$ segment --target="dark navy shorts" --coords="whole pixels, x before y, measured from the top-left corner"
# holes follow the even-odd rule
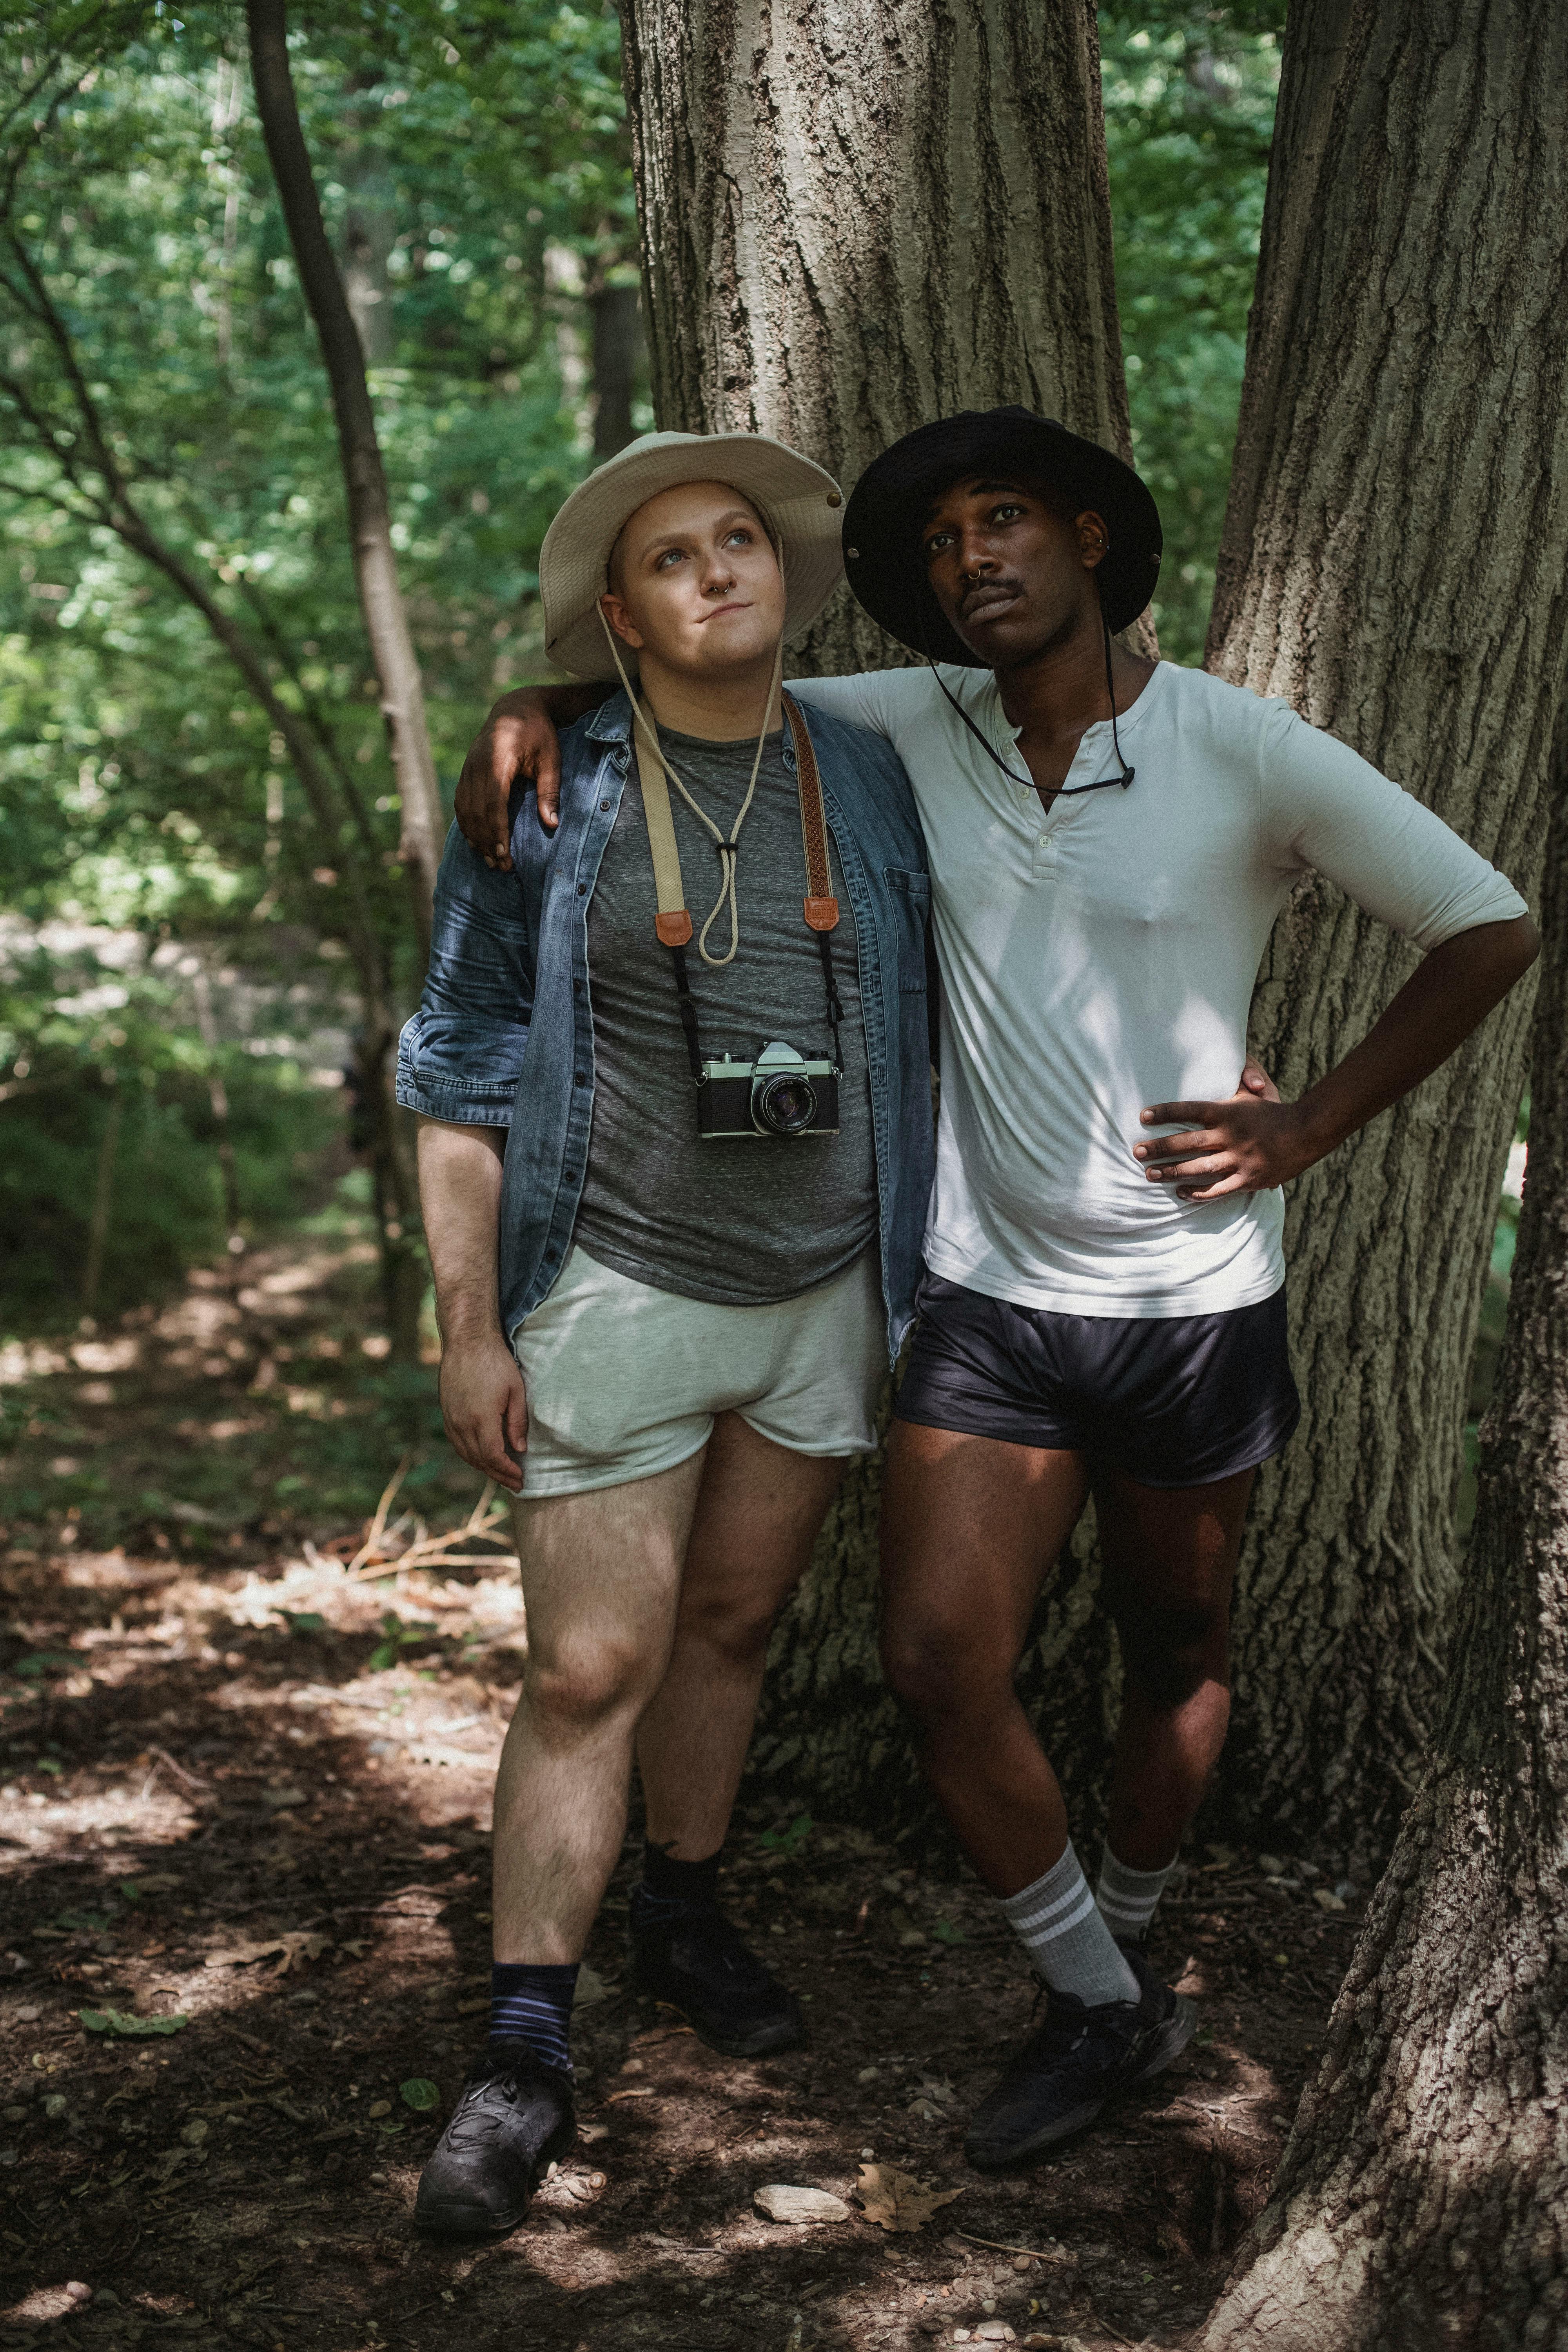
[[[1039,1448],[1074,1450],[1148,1486],[1172,1488],[1210,1484],[1259,1465],[1285,1445],[1301,1411],[1289,1360],[1284,1293],[1229,1312],[1166,1319],[1085,1317],[1016,1305],[981,1294],[927,1273],[918,1298],[920,1319],[894,1411],[900,1421]]]

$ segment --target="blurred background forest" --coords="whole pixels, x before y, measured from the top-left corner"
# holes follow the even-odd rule
[[[202,1549],[242,1528],[363,1518],[401,1454],[413,1482],[471,1486],[439,1443],[427,1301],[420,1334],[396,1310],[398,1264],[418,1263],[389,1193],[363,1064],[367,959],[397,1010],[410,1009],[418,987],[417,941],[399,867],[397,795],[355,593],[326,383],[249,96],[242,17],[204,6],[26,10],[0,37],[0,1402],[11,1450],[0,1512],[16,1537],[64,1530]],[[293,16],[293,72],[328,226],[363,341],[395,508],[395,534],[447,803],[464,747],[495,689],[542,675],[535,571],[540,541],[556,504],[595,459],[652,424],[637,315],[636,220],[613,6],[414,0]],[[1167,530],[1163,595],[1154,609],[1163,652],[1197,663],[1220,540],[1272,122],[1284,1],[1100,12],[1119,289],[1138,462],[1160,499]],[[94,1382],[43,1405],[34,1383],[69,1368],[97,1375],[98,1403],[161,1329],[182,1373],[232,1393],[226,1421],[150,1427],[141,1465],[94,1453]],[[330,781],[330,817],[216,630],[213,612],[253,650],[273,693],[304,721]],[[1515,1204],[1505,1198],[1483,1349],[1500,1329]]]

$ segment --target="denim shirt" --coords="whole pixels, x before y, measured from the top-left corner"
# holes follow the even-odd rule
[[[401,1105],[453,1124],[508,1128],[500,1218],[500,1303],[509,1336],[551,1290],[569,1255],[589,1148],[595,1080],[586,913],[626,784],[631,748],[631,707],[622,692],[561,736],[560,824],[552,835],[542,826],[532,789],[512,798],[510,875],[492,871],[453,826],[436,884],[431,955],[420,1007],[400,1034],[396,1091]],[[933,1156],[926,952],[930,889],[922,836],[902,763],[884,739],[802,706],[821,774],[825,809],[841,877],[856,919],[879,1210],[879,1249],[890,1360],[912,1321]],[[786,728],[783,757],[793,771],[795,751]]]

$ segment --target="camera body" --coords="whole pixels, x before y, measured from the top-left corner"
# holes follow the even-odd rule
[[[789,1137],[838,1133],[838,1068],[831,1060],[807,1060],[783,1040],[766,1043],[752,1063],[732,1062],[729,1057],[702,1063],[698,1098],[699,1133],[704,1139],[767,1135]]]

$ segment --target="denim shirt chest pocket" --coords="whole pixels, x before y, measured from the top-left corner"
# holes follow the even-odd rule
[[[882,872],[896,925],[896,953],[900,992],[926,994],[928,986],[927,939],[931,910],[931,885],[926,873],[885,865]]]

